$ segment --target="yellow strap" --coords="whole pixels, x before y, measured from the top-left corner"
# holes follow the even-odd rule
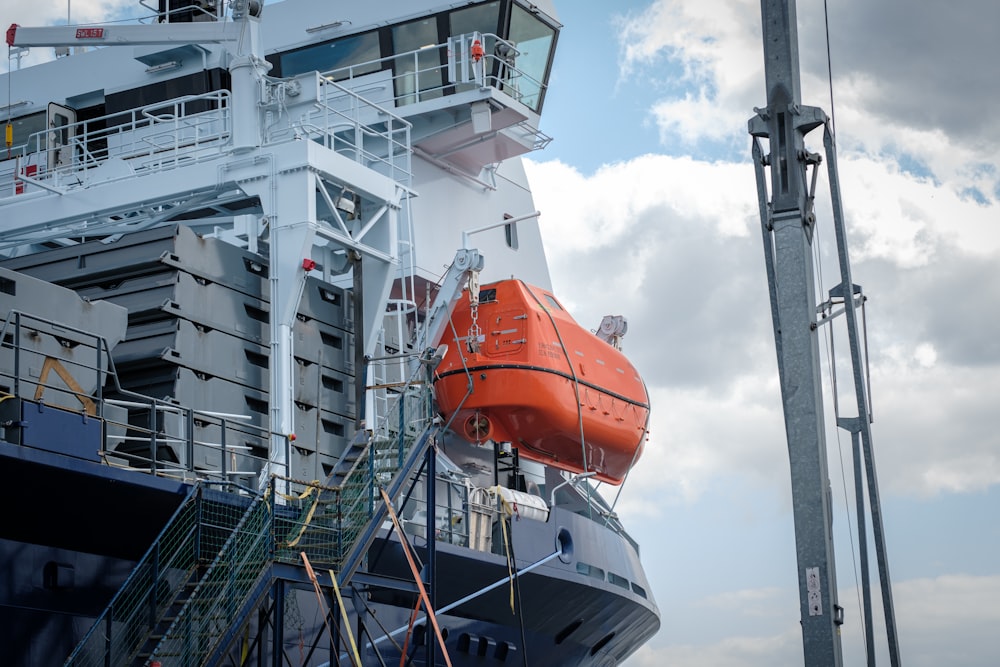
[[[318,497],[312,504],[308,512],[305,520],[299,530],[294,540],[287,543],[287,546],[291,548],[296,546],[302,537],[305,531],[309,525],[312,519],[316,509],[320,503]]]
[[[335,638],[329,623],[329,615],[327,611],[321,588],[315,573],[311,565],[305,552],[299,552],[318,599],[320,610],[323,614],[324,623],[330,635],[332,642]],[[356,659],[357,653],[355,648],[355,654],[351,656],[353,664],[357,667],[363,667],[359,659]],[[334,577],[334,586],[336,586],[336,580]],[[338,601],[340,598],[338,591]],[[342,603],[340,608],[343,610]]]
[[[514,576],[512,564],[512,560],[510,555],[509,538],[507,528],[507,520],[505,517],[501,517],[501,523],[507,562],[510,581],[510,598],[509,602],[512,613],[515,613],[514,600]]]
[[[516,508],[504,498],[501,489],[504,488],[498,485],[490,489],[497,497],[500,501],[502,509],[506,516],[513,516],[516,512]]]
[[[249,655],[249,636],[250,630],[248,621],[245,630],[241,645],[240,667],[244,666]]]
[[[96,414],[96,407],[94,401],[87,396],[76,380],[62,364],[56,359],[52,357],[46,357],[41,370],[35,394],[34,400],[38,401],[42,400],[45,388],[45,382],[50,371],[54,370],[83,406],[86,413],[92,416]]]
[[[302,500],[308,497],[312,492],[316,490],[316,487],[310,485],[303,493],[298,495],[292,494],[286,494],[279,492],[275,492],[286,500],[292,501],[297,500]]]
[[[356,665],[360,667],[361,662],[358,650],[351,628],[349,620],[336,577],[333,570],[328,570],[330,576],[337,601],[340,608],[341,614],[348,637]]]

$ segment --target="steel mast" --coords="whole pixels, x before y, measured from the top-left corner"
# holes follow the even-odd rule
[[[891,665],[900,665],[896,631],[871,438],[871,414],[864,372],[857,310],[864,301],[860,287],[852,283],[832,127],[822,109],[801,105],[796,9],[795,0],[761,0],[767,103],[750,121],[767,274],[790,465],[805,666],[810,667],[843,665],[839,625],[843,625],[843,609],[838,603],[832,532],[832,517],[820,369],[819,334],[822,324],[830,324],[839,313],[846,316],[858,417],[837,419],[837,425],[851,433],[855,454],[856,498],[866,605],[864,614],[867,662],[874,666],[873,623],[868,582],[862,463],[863,458],[880,578]],[[821,155],[805,150],[804,136],[823,125],[841,281],[829,291],[829,299],[817,306],[812,249],[816,223],[813,207]],[[760,139],[768,139],[770,154],[764,155]],[[833,304],[844,308],[833,314]],[[769,184],[765,168],[770,170]]]

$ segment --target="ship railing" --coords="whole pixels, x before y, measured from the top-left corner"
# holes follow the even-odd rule
[[[278,123],[265,130],[265,145],[295,140],[308,139],[322,144],[327,148],[347,157],[364,166],[405,185],[411,182],[411,124],[388,108],[364,97],[327,76],[316,73],[313,82],[316,91],[309,98],[315,101],[303,113],[286,122]],[[281,79],[271,79],[280,88]],[[301,86],[304,76],[295,79]]]
[[[495,507],[473,503],[468,476],[449,470],[437,473],[436,478],[434,521],[432,535],[436,541],[464,547],[477,548],[472,533],[474,526],[492,526],[496,513]],[[428,515],[426,494],[421,491],[426,488],[426,472],[421,470],[412,479],[411,493],[402,500],[399,511],[404,532],[425,542],[428,534]],[[476,522],[479,513],[488,516],[487,522]],[[489,541],[484,548],[479,546],[479,550],[490,551]],[[477,533],[478,539],[482,541],[483,537]],[[442,464],[444,459],[439,459],[437,463]]]
[[[627,532],[616,513],[599,492],[597,487],[591,484],[588,480],[578,478],[572,483],[560,486],[554,495],[555,501],[552,507],[559,507],[585,517],[613,531],[624,539],[639,553],[639,545]]]
[[[232,508],[225,518],[236,518],[235,525],[225,524],[221,528],[201,520],[202,542],[207,537],[215,537],[207,547],[199,545],[207,557],[203,558],[197,583],[158,640],[154,629],[146,645],[151,648],[148,659],[143,650],[139,656],[140,660],[170,664],[189,665],[216,664],[209,658],[239,625],[238,619],[248,599],[252,599],[260,584],[267,581],[267,567],[272,560],[274,507],[267,495],[254,497],[249,506],[236,503],[217,503],[219,509]],[[212,503],[207,503],[208,509],[213,509]]]
[[[358,545],[374,537],[372,523],[377,520],[381,503],[378,488],[388,488],[391,496],[399,490],[434,427],[430,386],[412,383],[395,396],[388,412],[378,422],[360,451],[347,450],[325,481],[288,480],[288,486],[281,498],[285,512],[275,514],[275,530],[277,537],[276,560],[296,563],[302,550],[314,562],[333,566],[340,576],[342,568],[350,569],[349,559],[357,554]]]
[[[268,428],[252,424],[250,416],[226,414],[180,406],[167,400],[153,398],[122,388],[107,341],[103,337],[59,322],[12,309],[0,325],[0,381],[7,394],[101,419],[104,430],[102,445],[97,455],[106,464],[161,476],[190,480],[199,479],[241,483],[249,487],[267,462]],[[93,451],[80,451],[84,458],[93,458]]]
[[[521,54],[515,44],[492,33],[470,33],[454,37],[447,42],[326,71],[323,75],[334,81],[349,82],[370,80],[373,73],[391,72],[388,86],[373,89],[366,96],[377,104],[396,108],[437,99],[459,92],[487,88],[493,88],[533,111],[537,110],[546,85],[516,65]],[[483,54],[479,60],[472,59],[471,46],[477,39],[483,48]]]
[[[231,541],[231,537],[247,523],[248,503],[251,508],[260,505],[260,498],[252,491],[229,484],[196,484],[191,490],[132,571],[118,591],[65,662],[66,666],[83,667],[131,664],[144,647],[151,650],[150,638],[168,627],[171,615],[177,612],[185,596],[190,596],[195,585],[204,578],[203,573]],[[243,502],[234,502],[234,495],[245,497]]]
[[[182,406],[166,400],[148,397],[117,387],[114,398],[104,399],[107,405],[124,409],[123,418],[111,418],[111,410],[105,409],[106,438],[101,457],[108,465],[184,481],[207,480],[238,483],[250,487],[267,464],[267,444],[271,435],[267,428],[253,424],[249,415],[226,414]]]
[[[168,664],[203,664],[207,656],[218,650],[219,638],[228,641],[253,603],[272,561],[299,565],[304,552],[313,564],[349,576],[380,524],[378,488],[388,488],[391,495],[398,494],[401,480],[409,476],[425,449],[433,427],[429,414],[430,392],[423,388],[399,399],[401,429],[386,424],[378,428],[336,485],[274,476],[263,495],[238,484],[198,481],[190,494],[65,664],[79,667],[158,660]],[[226,493],[212,493],[215,487]]]
[[[230,108],[230,93],[224,89],[203,94],[185,96],[33,133],[24,145],[14,149],[21,157],[0,164],[0,198],[30,192],[38,182],[56,190],[66,192],[95,183],[126,179],[139,174],[159,172],[214,158],[227,147],[231,131]]]
[[[31,396],[30,400],[97,417],[103,416],[103,387],[112,363],[106,342],[101,336],[15,309],[10,309],[0,327],[0,378],[4,381],[3,396]]]

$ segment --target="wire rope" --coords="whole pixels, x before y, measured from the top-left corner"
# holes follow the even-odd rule
[[[830,120],[831,134],[836,137],[835,126],[835,113],[832,74],[832,64],[830,40],[830,36],[828,12],[827,0],[824,0],[823,6],[824,12],[824,20],[826,43],[827,66],[830,104]]]
[[[835,423],[835,432],[841,476],[840,476],[851,551],[851,556],[859,614],[864,626],[864,616],[861,595],[861,587],[858,569],[858,556],[854,538],[854,527],[851,517],[849,496],[846,484],[846,470],[844,465],[843,448],[839,425]],[[839,421],[839,396],[836,369],[835,349],[832,320],[829,320],[828,336],[823,337],[827,360],[835,422]],[[813,236],[814,270],[816,274],[814,298],[822,303],[821,287],[824,283],[820,235],[814,227]],[[829,92],[831,105],[830,130],[834,135],[834,116],[832,70],[830,51],[829,26],[827,7],[827,0],[824,0],[824,20],[826,35]],[[851,286],[847,286],[847,295],[844,299],[853,298]],[[824,319],[833,307],[829,303],[824,310]],[[803,179],[808,181],[804,167],[803,172]],[[813,165],[814,170],[819,168],[818,163]],[[861,634],[864,636],[864,627]]]

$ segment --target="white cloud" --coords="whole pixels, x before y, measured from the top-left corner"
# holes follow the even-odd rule
[[[978,63],[998,61],[1000,54],[996,41],[982,34],[982,27],[1000,21],[1000,7],[994,2],[965,2],[961,11],[943,12],[934,3],[915,4],[894,0],[880,4],[851,0],[829,9],[835,100],[830,102],[823,8],[801,2],[798,9],[802,66],[802,103],[835,111],[841,149],[860,150],[932,175],[955,195],[994,202],[1000,189],[1000,164],[997,153],[1000,120],[979,110],[994,107],[997,95]],[[620,23],[622,77],[649,77],[662,95],[649,111],[659,127],[664,146],[728,146],[739,151],[747,144],[746,123],[754,106],[764,106],[763,54],[758,3],[748,0],[708,0],[693,3],[680,0],[655,0],[645,11],[625,16]],[[664,61],[675,65],[668,71],[681,73],[677,79],[663,81]]]
[[[716,594],[710,596],[702,600],[701,604],[706,607],[721,611],[737,611],[742,614],[754,616],[771,615],[778,604],[785,602],[789,596],[787,590],[774,587],[755,589],[744,589]],[[794,596],[790,596],[793,601]]]
[[[902,662],[913,667],[985,667],[996,664],[996,655],[1000,649],[995,630],[1000,620],[1000,606],[994,603],[1000,593],[1000,576],[945,575],[940,577],[905,580],[894,584],[894,601]],[[784,589],[764,588],[733,591],[704,597],[698,605],[714,610],[718,617],[713,632],[716,639],[699,642],[686,642],[667,627],[626,662],[627,667],[673,666],[756,667],[802,664],[802,640],[798,623],[787,620],[797,615],[796,592]],[[840,592],[840,602],[846,609],[841,641],[845,664],[865,664],[864,641],[856,589],[848,588]],[[873,596],[875,618],[877,664],[888,664],[888,652],[877,581]],[[764,629],[755,634],[746,619],[769,613],[776,619],[771,631]],[[789,613],[774,612],[777,605]]]
[[[752,169],[749,164],[707,162],[685,157],[649,155],[605,167],[588,177],[559,162],[528,164],[557,292],[581,323],[592,327],[611,310],[630,319],[625,349],[648,383],[653,405],[650,442],[621,502],[631,512],[654,512],[648,493],[668,486],[672,498],[692,500],[714,476],[732,474],[771,483],[787,463]],[[883,483],[894,492],[920,495],[978,490],[1000,482],[1000,437],[990,425],[1000,393],[995,380],[1000,357],[997,317],[983,304],[1000,302],[1000,283],[993,268],[1000,261],[999,206],[964,200],[940,183],[898,169],[889,161],[850,153],[841,159],[847,221],[854,255],[853,278],[867,293],[877,452]],[[825,291],[838,279],[835,248],[829,239],[824,241]],[[819,201],[820,225],[827,235],[831,216]],[[849,390],[849,368],[840,368],[841,383]]]
[[[710,645],[675,644],[661,648],[654,648],[654,644],[647,644],[627,661],[627,667],[704,667],[708,665],[715,667],[772,667],[776,665],[793,665],[802,663],[802,648],[797,628],[793,628],[779,635],[758,637],[732,636]]]
[[[67,9],[72,24],[82,24],[120,20],[128,17],[147,16],[151,13],[133,0],[68,0],[64,3],[60,2],[28,2],[24,0],[0,0],[0,24],[4,30],[13,23],[23,26],[30,27],[63,24],[67,24]],[[25,67],[54,59],[53,48],[37,47],[29,49],[20,66]],[[5,72],[17,65],[4,61],[0,66],[0,72]]]

